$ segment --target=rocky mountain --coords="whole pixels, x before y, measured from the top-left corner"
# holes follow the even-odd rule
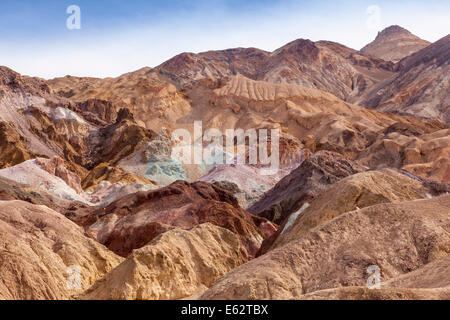
[[[404,114],[409,114],[428,118],[437,119],[448,123],[450,120],[450,97],[449,93],[450,89],[449,79],[450,69],[450,34],[440,40],[409,56],[398,62],[399,73],[376,86],[365,95],[361,104],[370,107],[387,112],[394,112]]]
[[[198,82],[206,79],[216,82],[238,75],[251,79],[277,83],[292,83],[329,92],[346,101],[360,95],[375,83],[393,74],[395,64],[365,54],[333,42],[321,41],[315,43],[306,39],[298,39],[272,52],[268,52],[254,48],[240,48],[199,53],[183,53],[172,58],[154,69],[146,68],[124,75],[116,79],[79,78],[70,76],[50,80],[49,84],[53,90],[63,96],[80,102],[92,99],[111,101],[120,107],[129,106],[135,114],[144,109],[150,108],[153,115],[166,113],[170,116],[174,113],[189,112],[188,103],[177,89],[183,91]],[[146,117],[142,119],[149,127],[151,119],[147,109]]]
[[[47,81],[18,74],[9,68],[0,67],[0,256],[0,299],[449,299],[450,201],[449,35],[431,45],[395,25],[381,32],[375,41],[360,51],[329,41],[295,40],[270,53],[253,47],[195,53],[183,53],[154,68],[145,68],[114,78],[87,78],[68,76]],[[217,140],[232,144],[225,150],[215,148],[198,163],[186,164],[171,155],[178,146],[199,146],[210,152],[211,140],[196,135],[201,120],[203,132],[216,128]],[[382,277],[382,289],[370,290],[366,286],[369,266],[379,267]],[[279,165],[269,174],[261,161],[263,148]],[[227,137],[227,129],[247,130],[248,138]],[[268,130],[267,146],[262,139],[252,139],[252,131]],[[75,290],[70,284],[75,272],[82,276]],[[176,129],[182,129],[185,136],[175,138]],[[260,162],[249,164],[251,157]],[[279,137],[270,131],[277,128]],[[235,163],[223,162],[231,157]]]
[[[374,138],[393,124],[399,122],[406,126],[427,127],[426,132],[436,131],[446,127],[436,123],[424,122],[414,118],[402,117],[371,111],[345,102],[326,92],[294,84],[283,84],[252,80],[242,75],[221,79],[220,83],[204,78],[183,89],[183,94],[189,106],[187,113],[164,113],[164,116],[152,117],[152,121],[164,124],[170,119],[169,131],[179,128],[188,130],[193,135],[193,122],[201,119],[205,128],[215,128],[224,131],[230,128],[248,129],[253,128],[279,128],[284,133],[281,154],[286,154],[284,165],[288,166],[299,158],[302,148],[307,144],[308,150],[324,149],[341,152],[352,159],[356,158],[374,142]],[[161,184],[168,184],[180,179],[195,180],[209,173],[211,166],[184,166],[172,161],[170,157],[171,147],[164,134],[159,138],[153,133],[145,133],[143,128],[141,134],[132,133],[134,141],[139,141],[139,135],[146,135],[149,139],[134,146],[128,146],[121,152],[116,155],[111,154],[105,157],[104,145],[94,146],[98,151],[90,155],[83,167],[92,170],[94,165],[101,165],[100,161],[107,162],[130,174]],[[97,140],[102,141],[110,132],[123,132],[117,129],[118,124],[109,124],[103,129],[99,129],[97,134],[88,134],[86,141]],[[142,129],[145,124],[138,121],[144,117],[136,116],[120,123]],[[156,157],[148,156],[157,149],[160,154]],[[116,139],[126,138],[122,133]],[[148,77],[155,77],[154,73],[150,72]],[[113,105],[114,99],[105,103]],[[123,79],[119,78],[117,83],[123,83]],[[77,111],[82,117],[84,111]],[[249,198],[258,197],[257,193]],[[130,98],[125,94],[124,100]],[[241,185],[242,190],[248,188]],[[149,164],[153,169],[149,170]]]
[[[323,290],[343,287],[347,290],[352,290],[347,287],[365,286],[370,275],[367,270],[369,266],[377,266],[381,271],[381,280],[389,285],[390,279],[395,283],[397,277],[417,271],[431,263],[440,263],[448,267],[447,257],[450,238],[448,230],[450,199],[449,195],[428,200],[422,200],[390,204],[380,204],[342,214],[327,223],[322,224],[283,246],[274,250],[235,269],[220,279],[199,298],[202,299],[300,299],[307,294]],[[417,289],[414,280],[409,284],[405,281],[400,291],[394,286],[390,291],[402,293],[404,288]],[[440,284],[431,281],[428,274],[429,284],[434,289],[440,288]],[[376,298],[373,294],[365,298]],[[363,294],[358,295],[363,298]]]
[[[393,25],[379,32],[375,40],[361,49],[362,53],[377,57],[387,61],[397,62],[406,57],[429,46],[430,42],[423,40],[409,32],[409,31],[397,25]]]
[[[171,124],[190,110],[190,106],[186,98],[174,85],[155,76],[150,68],[144,68],[137,71],[125,74],[117,78],[100,79],[94,78],[79,78],[70,76],[50,80],[48,83],[55,93],[68,98],[77,103],[77,108],[91,116],[108,115],[109,118],[101,119],[109,123],[113,122],[120,108],[128,108],[136,117],[137,124],[156,131],[163,125],[170,128]]]
[[[326,151],[319,151],[304,161],[301,165],[280,181],[272,189],[265,193],[261,199],[248,209],[251,213],[270,219],[278,224],[282,224],[294,211],[298,211],[307,203],[326,190],[328,186],[333,184],[341,179],[365,170],[364,167],[347,160],[337,153]]]
[[[206,222],[190,230],[179,229],[175,228],[162,234],[146,246],[133,252],[128,258],[105,277],[101,279],[82,295],[80,299],[126,299],[131,300],[180,299],[204,292],[208,288],[219,278],[233,269],[246,262],[248,258],[244,254],[245,250],[238,235],[228,230]]]
[[[382,169],[362,172],[347,177],[335,183],[324,191],[317,197],[308,203],[308,207],[288,220],[293,223],[286,224],[271,248],[280,247],[297,238],[304,233],[316,227],[329,221],[343,213],[361,209],[367,207],[382,203],[392,203],[409,201],[419,199],[425,199],[442,195],[450,191],[447,185],[437,185],[410,175],[390,169]]]
[[[0,239],[0,273],[2,277],[0,284],[0,298],[8,300],[38,300],[69,299],[70,296],[81,293],[96,281],[120,263],[122,259],[97,242],[85,236],[81,228],[58,213],[46,207],[15,200],[13,201],[0,201],[0,231],[2,235]],[[79,280],[74,278],[73,285],[67,286],[67,282],[75,271],[82,275]]]
[[[252,48],[241,48],[222,51],[212,51],[198,54],[184,53],[169,60],[156,68],[153,72],[175,84],[180,88],[191,85],[193,81],[204,79],[218,80],[237,75],[241,75],[253,80],[258,80],[276,83],[293,83],[330,92],[340,98],[346,100],[359,95],[380,79],[393,73],[393,64],[358,53],[354,50],[347,48],[342,50],[343,46],[328,42],[321,42],[315,43],[306,39],[298,39],[270,53]]]

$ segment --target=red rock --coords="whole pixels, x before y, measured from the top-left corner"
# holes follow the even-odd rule
[[[208,183],[198,182],[191,184],[184,181],[177,181],[170,186],[149,192],[141,192],[127,196],[114,202],[108,206],[89,215],[81,222],[86,228],[88,234],[111,249],[119,255],[126,256],[134,249],[141,248],[160,234],[175,227],[190,229],[200,224],[208,222],[231,231],[239,235],[247,251],[246,256],[253,258],[265,236],[270,236],[277,228],[265,219],[253,216],[239,207],[236,198],[224,190]]]

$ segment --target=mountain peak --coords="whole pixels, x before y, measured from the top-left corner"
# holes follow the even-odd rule
[[[388,61],[397,62],[406,57],[428,46],[430,43],[416,36],[409,31],[397,25],[392,25],[379,32],[375,40],[360,50],[363,53],[368,54]]]
[[[398,25],[393,25],[386,28],[379,32],[377,38],[380,37],[386,37],[394,35],[412,35],[411,32],[404,28]]]

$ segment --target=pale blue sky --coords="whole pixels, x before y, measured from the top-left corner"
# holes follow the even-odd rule
[[[365,1],[320,1],[284,0],[277,1],[257,0],[199,0],[195,1],[169,0],[46,0],[0,0],[0,65],[5,65],[23,74],[48,78],[67,75],[106,77],[115,76],[147,66],[154,67],[177,54],[186,51],[192,52],[239,47],[256,47],[271,51],[297,38],[305,38],[313,40],[331,40],[358,49],[374,39],[379,30],[367,25],[367,7],[377,5],[381,11],[379,29],[393,24],[401,25],[426,40],[435,41],[450,33],[450,1],[417,1]],[[73,3],[81,8],[81,30],[67,30],[66,25],[66,8]]]

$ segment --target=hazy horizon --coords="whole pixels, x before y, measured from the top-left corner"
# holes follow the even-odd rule
[[[447,35],[450,27],[446,14],[450,9],[450,4],[432,0],[424,4],[418,1],[400,1],[393,3],[386,1],[318,1],[313,3],[306,1],[283,0],[279,1],[253,0],[244,3],[234,0],[197,1],[193,3],[177,0],[164,1],[160,0],[152,1],[135,0],[126,2],[117,0],[79,1],[21,1],[3,0],[0,6],[0,29],[3,35],[0,41],[0,64],[26,75],[42,77],[46,79],[68,75],[98,77],[113,77],[145,67],[154,67],[182,52],[199,52],[240,47],[254,47],[268,51],[273,51],[289,42],[299,38],[334,41],[358,50],[375,39],[378,32],[391,25],[399,25],[425,40],[433,42]],[[68,15],[65,10],[71,5],[78,5],[81,10],[81,30],[70,30],[65,26]],[[367,21],[374,15],[368,13],[368,8],[374,6],[380,9],[380,19],[375,23]]]

